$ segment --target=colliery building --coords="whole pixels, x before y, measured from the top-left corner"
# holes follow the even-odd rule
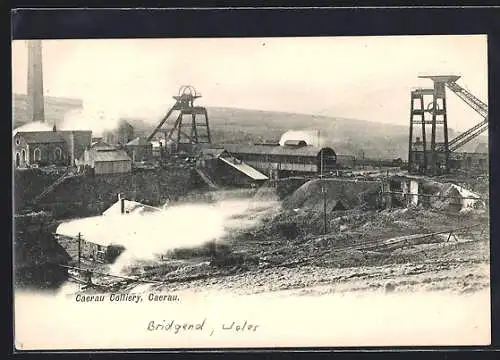
[[[273,177],[285,173],[291,174],[298,173],[328,173],[337,169],[337,156],[334,150],[329,147],[319,147],[307,145],[305,141],[293,140],[285,141],[284,146],[277,144],[232,145],[226,145],[223,147],[237,158],[260,171]]]
[[[38,166],[57,165],[65,166],[70,165],[74,165],[75,160],[79,158],[91,143],[92,135],[91,131],[58,131],[54,126],[52,130],[42,131],[23,131],[23,127],[16,129],[13,133],[13,152],[14,166],[17,168],[26,168],[34,165]]]
[[[86,149],[82,157],[78,160],[77,165],[80,167],[89,168],[94,175],[117,174],[130,173],[132,170],[132,160],[123,149],[116,148],[112,146],[102,144],[96,145],[95,143],[94,147]]]
[[[204,148],[202,151],[202,156],[197,165],[196,170],[203,180],[211,187],[216,188],[220,185],[225,186],[250,186],[260,184],[268,179],[267,176],[240,159],[235,157],[223,148]]]
[[[449,169],[476,170],[487,171],[489,165],[488,158],[489,156],[487,144],[479,143],[474,152],[449,152]],[[418,173],[424,171],[426,164],[430,164],[433,160],[432,155],[429,150],[425,151],[423,143],[418,136],[415,141],[412,146],[411,157],[411,161],[413,165],[413,170]],[[446,156],[446,152],[442,151],[440,152],[436,152],[435,156],[440,168],[444,167]]]

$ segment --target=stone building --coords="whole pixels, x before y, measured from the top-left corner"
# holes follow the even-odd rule
[[[85,149],[90,145],[92,135],[91,131],[58,131],[54,125],[52,129],[47,124],[47,130],[35,131],[24,131],[23,127],[16,129],[13,133],[13,137],[12,146],[14,166],[17,168],[22,168],[29,167],[34,165],[38,166],[57,165],[63,166],[74,165],[75,159],[82,155]]]

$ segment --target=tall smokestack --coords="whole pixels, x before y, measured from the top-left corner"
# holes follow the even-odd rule
[[[42,47],[41,40],[28,40],[28,69],[27,94],[28,118],[32,121],[39,121],[44,122],[44,107],[43,84],[42,52]]]

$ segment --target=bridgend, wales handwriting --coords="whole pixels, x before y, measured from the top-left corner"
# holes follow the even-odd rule
[[[177,302],[181,300],[177,295],[173,294],[159,294],[155,293],[143,294],[115,293],[106,295],[102,294],[92,295],[77,294],[75,297],[75,302],[87,303],[104,302],[108,301],[113,303],[118,302],[140,303],[145,300],[149,302]]]
[[[149,321],[146,330],[149,331],[160,331],[169,332],[175,334],[197,332],[210,331],[210,336],[213,336],[216,331],[221,331],[243,333],[256,332],[259,328],[260,325],[250,323],[248,320],[242,320],[238,321],[232,320],[215,326],[209,325],[206,318],[199,322],[180,322],[173,320]]]

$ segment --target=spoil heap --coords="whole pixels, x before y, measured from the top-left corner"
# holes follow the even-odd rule
[[[14,266],[15,274],[14,278],[16,286],[22,287],[26,286],[40,288],[54,287],[66,280],[67,276],[66,271],[58,265],[67,265],[71,258],[65,250],[58,243],[48,228],[51,219],[50,215],[44,212],[39,212],[20,215],[15,215],[14,220],[15,229],[14,246]]]
[[[285,199],[283,203],[283,208],[292,210],[295,209],[304,209],[316,211],[322,211],[324,204],[324,196],[322,190],[322,186],[324,186],[326,193],[327,212],[352,209],[362,205],[366,205],[374,208],[378,206],[378,197],[377,195],[381,188],[381,183],[374,181],[362,181],[338,179],[330,179],[320,180],[316,179],[307,182],[299,188],[290,196]]]

